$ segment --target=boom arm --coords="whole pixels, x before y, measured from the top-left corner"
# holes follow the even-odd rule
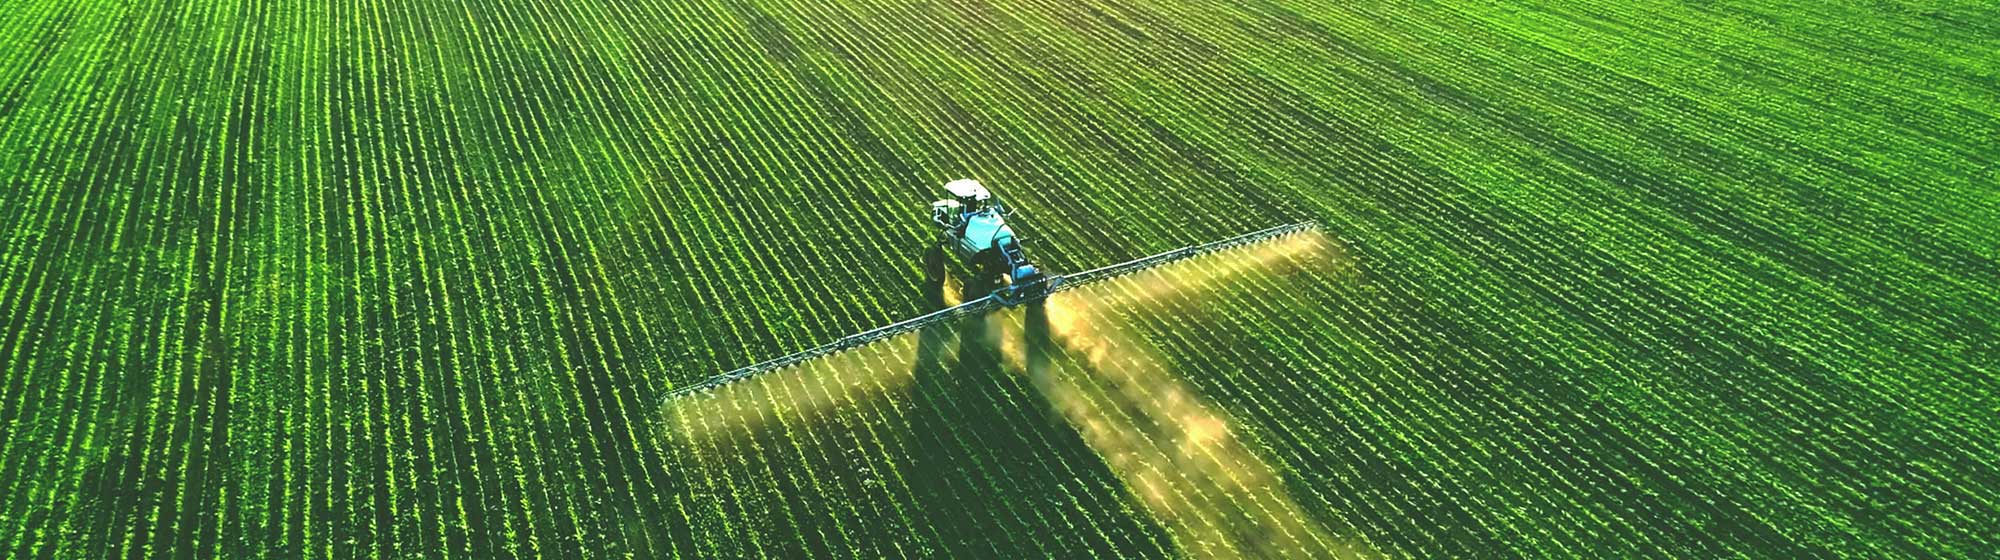
[[[666,398],[670,400],[696,392],[708,390],[764,372],[792,366],[810,359],[828,355],[962,316],[980,313],[1003,306],[1010,306],[1032,300],[1007,301],[997,293],[888,325],[841,338],[831,343],[761,362],[714,376],[696,383],[670,390]],[[1043,297],[1105,279],[1121,276],[1167,263],[1228,249],[1265,241],[1292,234],[1319,229],[1317,222],[1300,222],[1252,232],[1225,239],[1177,249],[1069,275],[1051,275],[1042,280],[1047,289],[1038,297]]]

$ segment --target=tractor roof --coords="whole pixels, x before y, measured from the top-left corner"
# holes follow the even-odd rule
[[[959,179],[948,182],[945,187],[954,197],[963,198],[970,198],[976,200],[984,200],[991,197],[989,191],[975,179]]]

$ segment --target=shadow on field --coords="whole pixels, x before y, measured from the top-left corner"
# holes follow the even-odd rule
[[[1067,426],[1015,375],[1008,375],[993,337],[1000,317],[988,315],[933,326],[668,402],[659,436],[674,453],[675,473],[694,498],[682,507],[690,522],[676,540],[707,556],[842,556],[1002,557],[1163,556],[1170,548],[1162,531],[1132,511],[1116,480]],[[925,289],[927,305],[940,309],[991,290],[991,286],[962,286],[939,274]]]
[[[938,325],[758,376],[667,406],[673,443],[694,458],[690,476],[706,499],[696,531],[717,532],[693,540],[711,542],[713,555],[909,554],[960,557],[1192,556],[1197,557],[1350,557],[1361,553],[1350,543],[1329,534],[1289,494],[1282,475],[1237,434],[1246,427],[1209,402],[1163,360],[1137,327],[1172,318],[1145,310],[1212,298],[1217,287],[1246,273],[1281,274],[1338,261],[1324,237],[1316,233],[1223,252],[1056,294],[1043,302]],[[976,282],[958,287],[944,274],[934,274],[924,290],[928,306],[939,309],[987,293],[994,287]]]
[[[921,332],[913,367],[910,470],[906,473],[946,553],[954,557],[1073,557],[1165,554],[1165,534],[1143,517],[1134,515],[1117,491],[1118,483],[1067,425],[1002,365],[1001,316],[989,314]],[[932,308],[940,308],[989,293],[994,286],[976,283],[959,286],[934,281],[926,295]]]

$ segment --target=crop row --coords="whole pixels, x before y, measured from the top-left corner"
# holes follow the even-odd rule
[[[1991,547],[1996,454],[1990,390],[1996,307],[1991,184],[1996,110],[1984,58],[1993,10],[1850,3],[1805,10],[1765,0],[1704,3],[1543,0],[1526,4],[1005,0],[398,3],[352,0],[334,3],[25,3],[0,19],[0,556],[977,556],[1160,556],[1362,549],[1420,556],[1726,554],[1972,555]],[[919,281],[924,207],[945,179],[979,177],[1006,198],[1038,264],[1072,271],[1301,218],[1324,224],[1337,266],[1241,251],[1097,288],[1067,310],[1123,349],[1111,364],[1055,329],[1038,351],[1020,313],[927,331],[661,409],[668,388],[942,305]],[[1215,465],[1260,475],[1248,483],[1212,476]]]

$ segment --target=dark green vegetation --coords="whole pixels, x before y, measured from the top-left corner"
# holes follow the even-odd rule
[[[2000,9],[1990,2],[1566,1],[1048,1],[58,2],[23,0],[0,16],[0,557],[778,556],[1227,556],[1349,546],[1409,556],[1986,556],[2000,546],[2000,407],[1993,317],[2000,317]],[[1032,253],[1051,270],[1075,270],[1301,218],[1321,221],[1341,266],[1241,273],[1192,297],[1094,309],[1135,352],[1108,364],[1016,313],[859,351],[855,371],[902,371],[908,381],[802,413],[758,411],[812,399],[788,388],[746,405],[719,395],[687,407],[660,405],[668,387],[922,312],[922,209],[947,178],[978,176],[1019,208]],[[1200,418],[1226,418],[1230,438],[1168,422],[1111,380],[1125,370],[1186,390]],[[1231,489],[1202,465],[1243,466],[1275,477]],[[1034,345],[1023,355],[982,335],[1009,324]]]

